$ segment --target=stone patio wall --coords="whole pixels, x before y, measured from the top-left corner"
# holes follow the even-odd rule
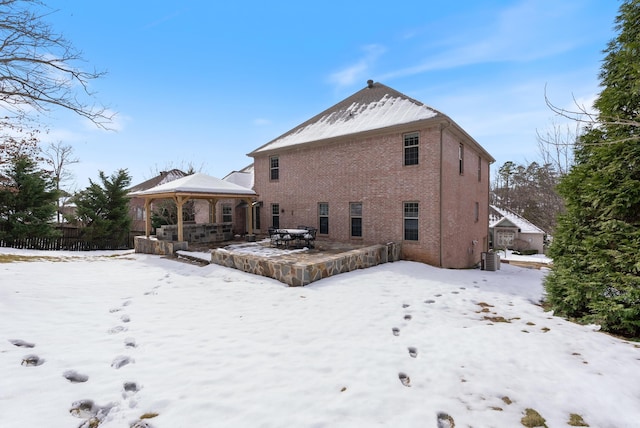
[[[136,236],[134,242],[135,253],[173,256],[178,250],[188,250],[188,243],[185,241],[164,241],[149,237],[143,236]]]
[[[276,279],[290,286],[303,286],[324,278],[358,269],[362,269],[378,265],[383,263],[396,261],[400,259],[400,246],[393,243],[383,245],[375,245],[343,252],[336,254],[327,255],[312,262],[305,262],[286,260],[276,257],[263,257],[251,254],[238,254],[222,249],[212,250],[211,262],[222,266],[235,268],[247,272]]]

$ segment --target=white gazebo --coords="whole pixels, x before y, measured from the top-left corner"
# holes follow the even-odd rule
[[[197,199],[208,201],[212,208],[210,219],[211,224],[215,222],[215,206],[217,201],[221,199],[238,199],[245,202],[250,208],[257,194],[251,189],[201,173],[195,173],[148,189],[129,193],[128,196],[132,198],[143,198],[145,202],[145,233],[148,238],[151,232],[151,205],[154,200],[165,199],[173,199],[177,206],[178,241],[183,241],[184,235],[182,208],[186,202]],[[249,234],[253,234],[253,214],[251,209],[248,209],[248,222]]]

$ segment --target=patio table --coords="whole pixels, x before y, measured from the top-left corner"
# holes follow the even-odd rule
[[[300,245],[304,243],[308,246],[312,246],[311,243],[315,238],[314,233],[308,229],[281,228],[273,230],[270,240],[278,246],[280,245],[289,246],[290,242],[295,242],[296,245]]]

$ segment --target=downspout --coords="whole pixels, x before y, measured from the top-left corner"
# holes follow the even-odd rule
[[[440,123],[440,157],[439,180],[439,247],[439,267],[443,267],[443,249],[444,245],[443,234],[443,192],[444,188],[443,183],[443,164],[444,166],[443,157],[443,131],[450,126],[450,122]]]
[[[491,201],[490,189],[490,185],[491,175],[490,177],[491,169],[491,162],[487,159],[487,175],[486,173],[487,179],[487,220],[489,219],[491,209],[490,205]],[[489,252],[490,230],[490,226],[489,221],[487,221],[487,226],[486,244],[484,250],[482,251]]]

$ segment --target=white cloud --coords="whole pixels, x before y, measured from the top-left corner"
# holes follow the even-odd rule
[[[376,62],[380,56],[386,52],[386,48],[384,46],[376,44],[371,44],[363,47],[364,56],[355,63],[341,70],[334,73],[329,76],[329,81],[341,87],[351,85],[355,82],[360,81],[364,81],[369,78],[370,71],[372,67]]]
[[[263,118],[257,118],[252,122],[257,126],[262,126],[269,125],[273,122],[271,120]]]
[[[568,33],[574,36],[577,32],[570,23],[575,18],[576,10],[570,5],[561,5],[552,1],[526,0],[506,9],[484,16],[494,16],[493,20],[479,26],[472,22],[458,22],[445,26],[452,29],[450,34],[439,34],[440,42],[436,51],[427,50],[427,59],[406,67],[390,71],[381,76],[381,80],[390,80],[395,78],[415,75],[437,70],[446,70],[469,65],[502,62],[524,62],[538,60],[569,51],[581,42],[576,37],[567,37]],[[473,15],[467,18],[477,20]],[[409,39],[416,39],[415,34]]]

